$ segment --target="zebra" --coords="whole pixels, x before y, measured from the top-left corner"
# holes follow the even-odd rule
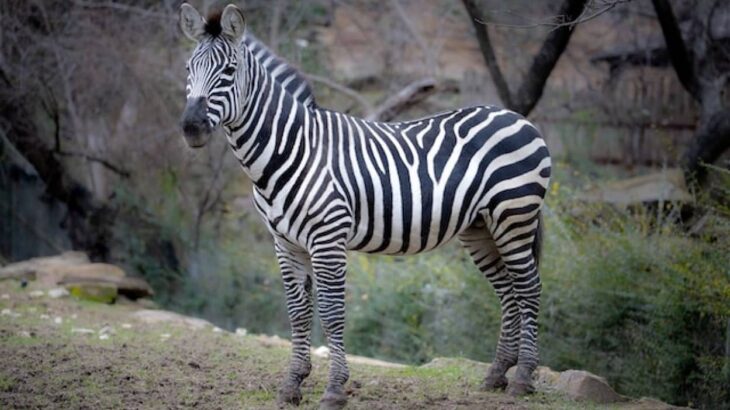
[[[187,101],[181,122],[184,138],[190,147],[202,147],[215,129],[222,128],[230,147],[254,186],[254,202],[271,235],[282,276],[291,328],[292,351],[289,368],[279,390],[278,401],[298,405],[302,398],[300,386],[311,370],[310,339],[315,299],[330,353],[328,383],[320,402],[321,408],[341,408],[348,401],[344,388],[349,376],[343,340],[345,321],[345,275],[348,251],[408,256],[434,249],[457,237],[483,275],[491,282],[501,303],[502,315],[496,354],[481,387],[488,390],[505,389],[514,396],[533,392],[532,374],[538,363],[537,324],[541,287],[538,271],[542,228],[541,208],[551,174],[551,160],[545,143],[538,130],[518,113],[492,106],[468,107],[412,121],[388,123],[368,121],[317,106],[305,78],[282,62],[267,66],[266,57],[245,41],[245,19],[242,11],[232,4],[204,19],[191,5],[183,4],[180,9],[180,30],[197,44],[187,64]],[[516,364],[516,374],[509,383],[504,373]]]

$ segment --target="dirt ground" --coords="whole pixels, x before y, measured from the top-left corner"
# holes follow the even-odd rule
[[[0,408],[125,409],[168,409],[189,408],[212,409],[250,408],[275,409],[277,387],[287,366],[288,352],[284,342],[256,336],[241,336],[207,326],[197,329],[176,323],[146,324],[132,316],[141,307],[131,304],[105,305],[65,298],[55,299],[34,292],[33,284],[24,290],[14,280],[0,283]],[[562,409],[613,408],[574,402],[556,394],[540,393],[524,399],[514,399],[504,394],[480,392],[477,387],[483,375],[483,365],[456,358],[438,366],[393,368],[355,364],[351,366],[348,409]],[[326,380],[326,360],[313,357],[314,370],[303,386],[304,399],[300,409],[316,408]],[[635,401],[618,408],[649,408]]]

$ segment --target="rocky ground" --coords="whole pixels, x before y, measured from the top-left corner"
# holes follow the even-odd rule
[[[217,409],[242,408],[276,408],[276,390],[288,363],[288,342],[279,338],[226,332],[204,321],[150,308],[149,304],[129,301],[121,296],[112,304],[83,300],[69,294],[64,287],[53,287],[38,280],[25,281],[18,277],[0,281],[0,408],[61,408],[65,409],[146,408],[192,408]],[[461,359],[439,359],[420,367],[396,365],[363,358],[352,358],[348,408],[387,409],[557,409],[613,408],[620,409],[665,409],[671,406],[648,399],[635,400],[617,396],[597,377],[581,372],[554,372],[544,369],[537,373],[539,392],[531,397],[516,399],[501,393],[480,393],[478,386],[488,364]],[[302,408],[316,408],[326,380],[326,349],[318,349],[313,358],[313,374],[304,382]],[[609,404],[595,403],[606,399],[619,401]]]

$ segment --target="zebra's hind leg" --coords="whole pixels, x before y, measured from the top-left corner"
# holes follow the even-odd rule
[[[532,374],[538,364],[539,359],[537,341],[537,333],[538,329],[537,320],[540,305],[541,283],[538,270],[540,223],[539,210],[535,207],[517,208],[522,211],[530,210],[524,213],[514,212],[512,216],[502,216],[497,220],[502,220],[500,224],[490,229],[509,276],[512,282],[513,296],[519,309],[520,323],[519,348],[516,373],[514,379],[510,381],[507,392],[512,395],[517,396],[534,392],[534,386],[532,380]]]
[[[475,264],[482,273],[491,283],[501,303],[501,329],[495,357],[482,386],[486,390],[504,389],[507,385],[507,379],[505,375],[508,369],[517,363],[518,356],[520,327],[521,321],[519,309],[516,302],[511,279],[507,272],[495,243],[485,223],[480,219],[469,228],[459,235],[459,239],[471,256]]]
[[[313,315],[311,265],[309,257],[306,253],[288,249],[277,243],[276,252],[281,271],[285,289],[287,307],[292,333],[292,353],[289,370],[279,390],[278,399],[279,403],[289,403],[298,405],[302,398],[300,386],[303,380],[309,376],[311,370],[310,345],[311,326]]]

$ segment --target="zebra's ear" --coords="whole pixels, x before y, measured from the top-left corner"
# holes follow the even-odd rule
[[[223,11],[221,18],[221,22],[222,32],[233,40],[237,44],[243,37],[245,29],[245,19],[242,11],[236,6],[230,3]]]
[[[185,35],[192,40],[198,42],[201,40],[205,32],[205,21],[195,8],[187,3],[183,3],[180,8],[179,24],[180,28]]]

